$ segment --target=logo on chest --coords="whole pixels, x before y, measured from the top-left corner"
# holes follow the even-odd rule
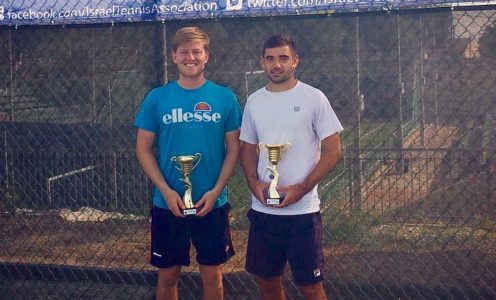
[[[219,123],[221,120],[221,114],[216,112],[212,112],[211,106],[205,102],[198,102],[194,107],[194,111],[186,111],[181,108],[173,108],[170,114],[164,114],[162,118],[163,123],[165,124],[198,122],[210,122]]]

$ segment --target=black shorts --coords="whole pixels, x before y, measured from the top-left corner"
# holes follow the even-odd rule
[[[264,278],[269,278],[279,276],[283,274],[287,262],[289,262],[295,282],[301,286],[317,283],[323,280],[324,258],[322,244],[322,221],[320,212],[300,215],[295,215],[285,216],[265,214],[251,209],[248,213],[248,217],[250,221],[250,230],[247,250],[246,267],[247,271],[257,276]]]
[[[229,222],[229,214],[230,206],[227,202],[224,206],[214,209],[204,217],[192,216],[181,218],[174,216],[170,210],[161,208],[154,206],[151,210],[151,251],[150,264],[160,268],[167,268],[175,266],[190,266],[190,246],[192,241],[197,253],[196,260],[200,265],[215,266],[224,263],[235,254],[232,243]]]

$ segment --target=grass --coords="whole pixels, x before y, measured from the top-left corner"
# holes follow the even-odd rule
[[[323,215],[324,232],[323,237],[324,245],[350,245],[362,249],[382,251],[389,249],[408,251],[466,249],[479,248],[483,245],[496,245],[496,224],[490,220],[482,220],[478,223],[472,224],[457,225],[441,222],[420,224],[396,223],[384,222],[378,215],[371,212],[357,211],[353,213],[343,210],[336,210]]]
[[[389,122],[369,122],[365,121],[360,124],[360,143],[361,147],[368,148],[381,147],[385,148],[394,146],[394,141],[392,138],[394,134],[397,129],[397,125],[393,123]],[[354,142],[353,131],[355,127],[353,126],[347,126],[341,134],[342,143],[344,147],[350,146]]]
[[[379,217],[373,214],[359,211],[352,213],[342,210],[335,209],[323,215],[324,233],[324,244],[329,243],[333,244],[337,243],[356,244],[366,243],[370,238],[370,227],[379,225]]]

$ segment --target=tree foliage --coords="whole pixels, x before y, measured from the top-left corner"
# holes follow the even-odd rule
[[[496,23],[494,23],[490,26],[486,27],[486,28],[483,34],[479,40],[480,52],[481,57],[490,58],[496,58],[496,51],[495,53],[496,45]]]

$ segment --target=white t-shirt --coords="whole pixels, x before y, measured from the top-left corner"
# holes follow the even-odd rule
[[[270,92],[264,87],[250,95],[245,106],[242,121],[240,139],[245,142],[252,144],[282,144],[291,143],[290,149],[277,165],[279,176],[279,187],[287,186],[300,183],[305,179],[320,159],[320,149],[322,140],[334,134],[343,130],[343,128],[325,95],[320,90],[299,81],[292,89],[281,92]],[[299,201],[283,208],[264,207],[252,194],[252,208],[260,212],[277,215],[296,215],[316,212],[320,210],[320,201],[316,186]],[[261,148],[257,169],[259,180],[269,182],[270,171],[265,167],[270,166],[267,149]]]

